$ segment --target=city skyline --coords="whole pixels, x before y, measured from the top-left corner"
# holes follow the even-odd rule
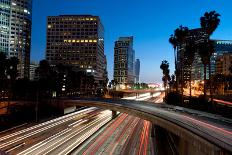
[[[161,82],[161,77],[162,75],[159,66],[162,60],[166,59],[169,61],[171,69],[171,74],[173,73],[174,65],[173,50],[171,45],[169,44],[168,39],[175,29],[181,24],[190,28],[195,28],[200,27],[200,22],[199,18],[207,11],[215,10],[221,14],[221,23],[215,32],[212,38],[214,39],[231,40],[232,38],[230,15],[230,7],[232,2],[214,2],[212,6],[212,1],[208,0],[202,1],[200,3],[196,1],[188,1],[180,0],[173,2],[170,0],[166,0],[166,3],[161,3],[148,0],[145,4],[137,1],[133,2],[133,6],[131,0],[125,2],[121,0],[113,5],[109,2],[104,0],[92,1],[71,1],[68,3],[61,0],[55,1],[53,0],[48,2],[35,0],[33,4],[33,23],[31,60],[36,60],[38,61],[45,58],[46,32],[46,20],[47,16],[65,14],[69,15],[70,14],[88,14],[100,16],[100,17],[105,28],[105,52],[107,57],[108,65],[109,79],[111,80],[113,76],[113,67],[114,41],[121,36],[134,36],[135,43],[134,44],[134,48],[137,52],[136,58],[140,59],[142,63],[141,70],[141,82]],[[44,9],[43,13],[40,10],[42,5]],[[165,27],[164,31],[159,29]],[[166,5],[167,2],[171,5]]]

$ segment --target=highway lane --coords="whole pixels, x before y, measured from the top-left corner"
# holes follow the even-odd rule
[[[100,133],[90,141],[86,142],[78,149],[71,154],[75,154],[90,155],[97,154],[99,155],[104,154],[128,154],[132,155],[139,154],[144,155],[148,154],[152,154],[153,149],[150,142],[151,124],[149,121],[146,121],[136,117],[125,114],[121,114],[119,117],[107,125],[107,127]]]
[[[83,110],[63,116],[58,118],[23,129],[13,132],[0,133],[0,149],[10,154],[20,154],[24,155],[29,154],[58,154],[57,151],[65,154],[71,151],[89,137],[100,128],[107,123],[112,119],[112,112],[108,110],[101,110],[97,108],[88,108]]]
[[[142,102],[127,100],[103,99],[92,99],[84,100],[76,99],[71,99],[64,102],[73,102],[74,105],[76,101],[77,102],[81,102],[87,105],[92,105],[102,107],[108,107],[106,108],[114,107],[114,109],[118,109],[122,112],[127,112],[127,111],[131,114],[129,111],[136,111],[140,113],[144,113],[145,115],[149,114],[149,117],[153,116],[156,118],[160,118],[166,121],[170,122],[183,128],[197,135],[214,144],[227,150],[232,152],[232,120],[230,119],[224,118],[220,116],[202,112],[197,111],[185,108],[173,106],[165,104],[156,104],[149,102]],[[149,118],[149,120],[152,120],[152,118]],[[171,129],[166,128],[170,131]]]

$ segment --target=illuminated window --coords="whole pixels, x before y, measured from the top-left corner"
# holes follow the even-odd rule
[[[71,43],[71,40],[68,40],[69,43]]]
[[[48,28],[51,28],[53,26],[49,25],[48,24]]]
[[[67,41],[68,40],[64,40],[65,44]]]
[[[89,40],[89,42],[93,42],[93,40]]]
[[[85,40],[85,42],[88,42],[88,40]]]
[[[81,42],[84,42],[84,40],[81,40]]]
[[[90,18],[90,20],[93,20],[93,18]]]
[[[93,40],[93,42],[97,42],[97,40]]]
[[[77,42],[75,41],[77,40],[72,40],[73,43]]]
[[[76,40],[76,42],[80,42],[80,40]]]

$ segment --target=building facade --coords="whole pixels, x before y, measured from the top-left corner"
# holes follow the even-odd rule
[[[140,77],[139,79],[140,73],[140,60],[138,59],[136,59],[135,64],[135,82],[138,83],[139,83],[139,81]]]
[[[106,58],[104,52],[104,28],[99,17],[90,15],[63,15],[59,16],[51,16],[47,18],[47,35],[46,54],[46,58],[51,65],[56,65],[61,64],[65,65],[72,66],[82,71],[86,71],[88,74],[92,74],[96,82],[99,83],[104,80],[106,67]]]
[[[222,74],[227,76],[228,75],[232,75],[232,73],[231,73],[229,68],[232,67],[232,52],[230,53],[225,53],[217,57],[216,62],[216,73],[218,74]]]
[[[29,78],[30,58],[31,36],[31,32],[32,12],[32,0],[0,0],[0,29],[1,33],[0,38],[0,52],[5,52],[8,58],[13,57],[17,57],[19,60],[18,70],[19,72],[19,78]]]
[[[208,39],[208,36],[205,31],[200,28],[195,28],[197,29],[193,29],[189,30],[187,35],[185,39],[185,43],[177,46],[177,66],[176,66],[179,72],[180,78],[179,77],[180,82],[186,83],[190,81],[191,73],[193,72],[197,72],[198,74],[198,68],[193,67],[196,66],[197,66],[200,61],[199,55],[195,52],[194,59],[193,64],[190,64],[188,58],[185,53],[188,52],[194,52],[194,51],[187,51],[186,46],[189,42],[194,42],[195,45],[201,43],[207,39]]]
[[[133,37],[121,37],[115,42],[114,53],[114,80],[118,82],[116,83],[123,84],[133,84],[135,81],[135,52],[133,48]]]

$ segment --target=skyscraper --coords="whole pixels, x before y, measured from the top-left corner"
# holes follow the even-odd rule
[[[135,64],[135,82],[138,83],[139,82],[140,70],[140,60],[138,59],[136,59]]]
[[[19,77],[22,78],[24,77],[27,78],[29,77],[30,59],[31,34],[31,26],[32,14],[31,16],[32,8],[32,0],[0,0],[0,29],[1,33],[0,38],[0,52],[2,52],[6,53],[7,57],[17,57],[19,60],[18,71],[19,69]]]
[[[114,80],[118,82],[120,84],[131,84],[135,82],[135,75],[134,64],[135,52],[133,48],[133,37],[120,37],[118,41],[115,42],[114,53]]]
[[[47,37],[46,54],[46,58],[51,65],[55,65],[60,64],[67,65],[75,67],[79,70],[84,71],[94,76],[96,82],[100,83],[105,80],[106,64],[106,58],[104,54],[104,28],[98,16],[86,15],[62,15],[60,16],[51,16],[47,18]]]
[[[196,51],[194,57],[194,61],[192,65],[190,64],[188,58],[185,53],[188,52],[194,52],[192,51],[186,51],[186,46],[188,42],[190,42],[194,41],[195,46],[196,45],[208,39],[208,35],[207,34],[204,30],[200,28],[195,28],[197,29],[192,29],[188,31],[188,33],[186,37],[186,42],[180,45],[178,45],[177,50],[177,68],[180,73],[180,82],[181,80],[184,84],[185,83],[189,82],[191,73],[194,72],[195,72],[195,76],[198,76],[199,69],[203,69],[198,67],[203,63],[199,64],[202,61]],[[193,80],[193,75],[192,78]]]

